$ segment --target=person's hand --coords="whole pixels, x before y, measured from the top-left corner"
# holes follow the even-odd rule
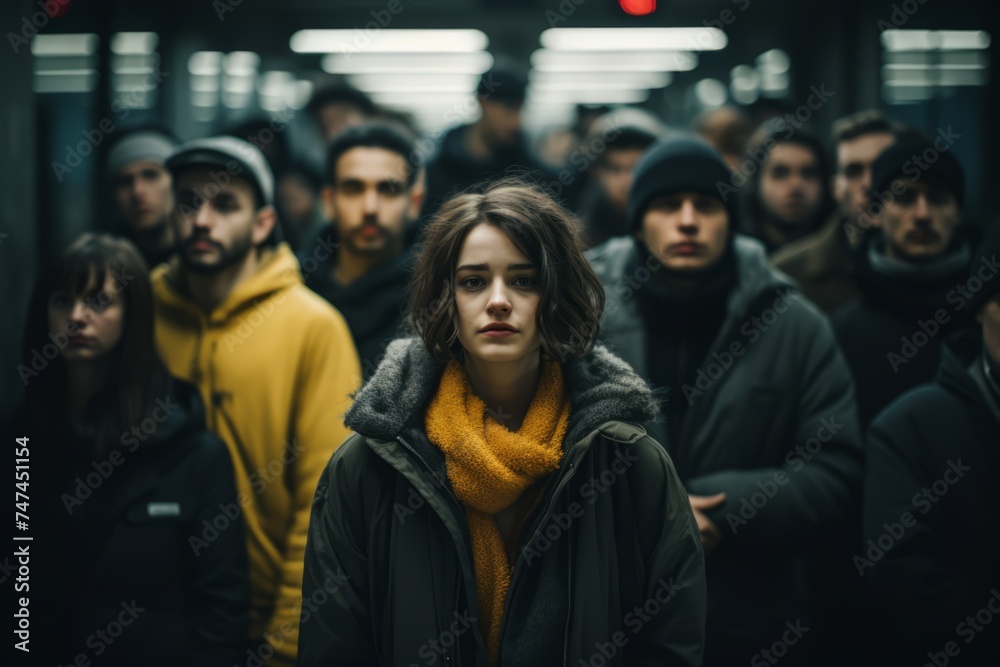
[[[723,534],[716,524],[709,519],[703,510],[713,509],[723,503],[726,497],[726,493],[719,493],[712,496],[698,496],[689,494],[689,501],[696,520],[704,551],[706,555],[712,552],[719,544],[723,538]]]

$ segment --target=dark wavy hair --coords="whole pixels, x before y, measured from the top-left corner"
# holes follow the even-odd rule
[[[32,359],[49,345],[59,346],[58,340],[67,333],[50,331],[48,321],[48,303],[52,293],[64,290],[75,296],[83,293],[89,285],[96,285],[95,292],[102,290],[107,276],[118,272],[124,319],[121,337],[117,345],[109,352],[111,363],[105,384],[96,390],[88,405],[86,427],[94,436],[96,453],[101,454],[118,445],[123,434],[149,414],[156,397],[165,395],[171,380],[156,351],[154,339],[153,294],[149,271],[137,249],[127,240],[106,234],[85,233],[68,246],[54,262],[40,273],[35,283],[29,308],[22,357],[24,366],[33,369]],[[30,418],[36,423],[49,426],[67,422],[67,379],[65,361],[57,354],[44,368],[27,378],[26,401]]]
[[[478,224],[490,224],[502,231],[521,252],[538,266],[541,295],[537,316],[543,351],[552,358],[580,357],[590,351],[596,340],[605,303],[605,290],[583,255],[585,245],[569,213],[550,196],[536,186],[515,178],[506,178],[489,185],[483,191],[462,193],[446,201],[426,229],[412,282],[408,316],[409,325],[420,335],[431,354],[440,361],[461,358],[463,351],[456,326],[455,271],[463,242],[469,231]]]

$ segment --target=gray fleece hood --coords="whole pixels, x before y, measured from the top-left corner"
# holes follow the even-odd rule
[[[419,337],[400,338],[391,342],[376,372],[355,396],[355,400],[345,417],[345,426],[365,436],[386,440],[395,439],[408,426],[423,426],[423,412],[437,391],[444,364],[434,360]],[[651,390],[629,365],[599,343],[587,354],[580,358],[567,360],[563,365],[565,382],[571,403],[571,414],[565,442],[575,443],[602,424],[611,420],[639,422],[653,420],[659,415],[659,408]]]

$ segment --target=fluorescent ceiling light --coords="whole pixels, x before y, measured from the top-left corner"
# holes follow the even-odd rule
[[[648,97],[648,90],[617,90],[599,89],[597,90],[533,91],[529,91],[528,100],[534,103],[550,101],[561,101],[586,104],[601,104],[608,103],[633,104],[645,101]]]
[[[884,30],[881,37],[884,47],[889,51],[965,50],[978,50],[988,48],[991,42],[989,33],[982,31],[967,31],[945,30],[934,31],[926,30]]]
[[[697,66],[697,55],[683,51],[604,51],[600,52],[582,51],[558,51],[546,49],[538,49],[531,55],[531,62],[534,70],[542,72],[603,72],[636,71],[654,72],[669,71],[689,71]]]
[[[694,90],[697,100],[704,106],[710,108],[718,107],[725,103],[727,96],[727,88],[723,82],[717,79],[708,78],[700,80],[695,86]]]
[[[476,89],[479,79],[479,75],[459,74],[455,75],[401,74],[365,74],[348,76],[350,83],[361,90],[369,93],[380,92],[406,92],[433,91],[473,93]]]
[[[559,50],[591,51],[658,50],[718,50],[724,48],[728,42],[726,34],[718,28],[706,27],[692,27],[688,28],[549,28],[540,34],[540,44],[547,48]]]
[[[189,72],[194,75],[203,75],[207,76],[220,74],[222,53],[217,51],[200,51],[192,54],[189,59],[188,64]]]
[[[767,73],[780,74],[788,71],[790,67],[790,59],[787,53],[781,49],[774,48],[764,52],[759,55],[756,60],[757,67],[762,73],[767,72]]]
[[[416,73],[435,74],[462,73],[479,75],[489,70],[494,60],[491,54],[484,52],[472,52],[457,59],[453,53],[418,53],[402,55],[398,54],[368,53],[351,55],[343,54],[326,54],[321,61],[321,66],[324,71],[334,74],[371,73]]]
[[[576,83],[592,85],[599,85],[620,86],[627,84],[635,88],[658,88],[668,85],[672,79],[672,75],[668,72],[571,72],[557,73],[532,71],[529,77],[532,86],[545,87],[551,84],[557,87]]]
[[[41,56],[89,55],[96,52],[98,38],[96,34],[88,33],[77,34],[37,35],[32,39],[31,48],[33,55]]]
[[[257,53],[246,51],[236,51],[228,54],[225,58],[225,70],[227,75],[234,76],[250,76],[255,75],[259,64],[260,58]]]
[[[388,92],[380,92],[370,95],[376,103],[390,105],[402,105],[406,107],[439,107],[443,109],[451,107],[459,108],[466,106],[473,108],[477,108],[476,98],[470,93],[436,93],[430,92],[410,93]]]
[[[345,29],[319,30],[299,30],[291,36],[290,45],[292,51],[300,53],[340,53],[349,54],[374,53],[449,52],[474,52],[484,50],[490,42],[484,32],[474,29],[384,29],[370,34],[359,29]]]
[[[111,49],[113,53],[123,55],[130,55],[154,53],[158,42],[158,35],[153,32],[120,32],[113,35],[111,43]]]

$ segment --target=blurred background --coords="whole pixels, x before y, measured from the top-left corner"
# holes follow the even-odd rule
[[[3,163],[0,167],[0,275],[4,311],[11,319],[0,348],[14,352],[31,278],[44,258],[84,230],[112,230],[116,223],[103,165],[108,144],[132,124],[156,123],[185,140],[222,132],[259,137],[272,166],[285,175],[285,217],[310,206],[321,184],[324,140],[359,114],[395,122],[421,136],[420,151],[428,157],[448,128],[474,121],[480,111],[474,94],[481,75],[499,62],[516,63],[527,71],[528,87],[520,121],[529,146],[542,161],[558,169],[580,145],[594,117],[624,104],[645,109],[670,127],[693,129],[719,107],[739,109],[747,134],[768,117],[789,115],[808,122],[825,141],[834,120],[857,110],[876,108],[931,135],[949,126],[960,136],[953,148],[969,174],[969,219],[995,216],[992,184],[1000,175],[989,151],[998,146],[995,11],[989,4],[964,0],[801,2],[780,0],[315,0],[5,0],[0,9],[5,42],[0,64]],[[362,102],[319,107],[323,91],[346,84],[365,93],[373,108]]]

